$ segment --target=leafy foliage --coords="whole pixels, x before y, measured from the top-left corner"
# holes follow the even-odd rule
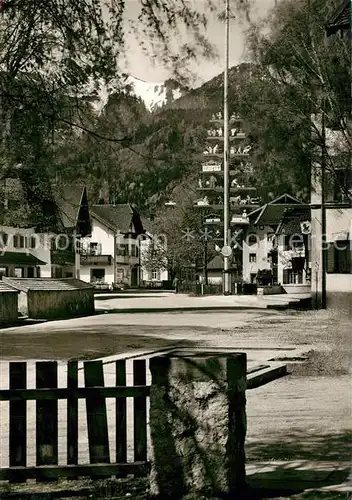
[[[341,160],[343,156],[329,153],[321,125],[323,115],[325,125],[339,131],[342,139],[340,143],[340,153],[351,149],[350,92],[351,74],[349,40],[336,37],[327,38],[325,31],[326,21],[334,6],[330,0],[282,0],[262,25],[253,25],[248,35],[248,46],[256,67],[249,83],[241,88],[241,108],[248,120],[249,128],[255,147],[255,156],[261,167],[258,173],[263,183],[277,188],[281,186],[293,194],[293,188],[301,199],[308,194],[310,167],[311,163],[322,164],[322,149],[325,150],[326,168],[331,177],[335,175],[336,168],[341,167]]]

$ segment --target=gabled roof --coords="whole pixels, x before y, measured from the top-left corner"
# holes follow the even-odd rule
[[[46,278],[23,278],[3,277],[3,282],[20,291],[27,292],[31,290],[44,291],[69,291],[83,289],[93,289],[92,285],[77,279],[73,278],[58,279]]]
[[[56,205],[63,228],[71,230],[76,229],[83,237],[90,233],[89,220],[89,211],[86,187],[82,186],[64,186],[56,184],[57,185],[52,186],[53,197]]]
[[[251,224],[256,225],[278,225],[281,221],[283,217],[285,211],[288,207],[293,206],[301,206],[302,202],[290,195],[286,193],[257,209],[250,213],[249,213],[248,217],[250,218]]]
[[[220,255],[216,255],[208,264],[207,269],[210,270],[214,270],[223,269],[224,264],[223,261],[223,257]]]
[[[118,204],[116,205],[94,205],[90,207],[90,211],[92,218],[95,218],[114,231],[118,230],[124,233],[136,232],[138,234],[142,234],[144,231],[142,222],[139,214],[133,206],[129,204]]]
[[[339,31],[351,29],[351,13],[352,15],[351,6],[351,0],[344,0],[338,8],[334,12],[326,24],[326,32],[328,37],[338,32]]]
[[[310,211],[310,207],[306,204],[305,206],[292,208],[287,208],[283,216],[283,218],[276,232],[277,235],[285,234],[286,235],[301,234],[301,222],[309,221],[311,217]]]

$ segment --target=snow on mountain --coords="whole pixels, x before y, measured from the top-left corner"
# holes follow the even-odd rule
[[[127,91],[139,98],[143,101],[147,109],[152,112],[168,103],[172,102],[182,96],[185,92],[185,90],[181,89],[174,80],[168,80],[163,83],[148,82],[129,75],[123,83]],[[97,113],[100,113],[103,108],[106,104],[110,95],[117,89],[121,88],[121,84],[119,84],[111,82],[108,89],[105,85],[99,85],[99,90],[95,92],[95,97],[92,102],[93,107]]]
[[[155,83],[149,82],[130,76],[126,83],[132,87],[132,93],[141,98],[148,110],[152,112],[168,103],[169,103],[181,97],[185,93],[179,87],[177,88],[174,81],[167,81],[164,83]]]

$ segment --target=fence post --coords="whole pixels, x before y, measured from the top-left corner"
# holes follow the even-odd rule
[[[67,400],[67,465],[78,465],[78,398],[74,396],[70,396]],[[67,367],[67,388],[78,388],[78,361],[69,361]]]
[[[10,467],[19,466],[25,467],[27,464],[27,451],[26,447],[27,437],[26,427],[27,411],[26,401],[11,401],[9,407],[9,463]],[[9,389],[26,389],[27,379],[26,373],[27,369],[27,365],[26,362],[11,362],[9,366]],[[21,478],[20,474],[16,473],[10,480],[12,482],[25,482],[26,478]]]
[[[36,455],[37,465],[58,465],[58,400],[38,400],[36,403]],[[47,362],[36,362],[36,389],[49,388],[57,388],[57,361],[49,361]],[[41,480],[39,472],[36,480]],[[54,478],[50,480],[56,480]]]
[[[95,397],[86,397],[88,433],[89,449],[90,463],[110,463],[110,459],[108,435],[108,431],[106,407],[106,399],[98,395]],[[102,361],[86,361],[84,365],[85,387],[104,387],[104,377]]]
[[[126,397],[116,398],[116,463],[123,463],[127,462],[127,412]],[[116,363],[116,386],[126,386],[126,360],[117,360]]]
[[[134,400],[134,461],[146,461],[147,457],[147,436],[146,427],[147,423],[146,402],[146,397],[135,397]],[[146,362],[143,358],[142,360],[134,360],[133,365],[133,382],[135,386],[137,385],[146,386]]]
[[[246,427],[245,412],[246,354],[225,355],[188,353],[183,352],[152,358],[150,362],[152,381],[150,396],[150,421],[152,453],[150,484],[150,494],[164,498],[181,498],[186,495],[203,495],[207,498],[225,495],[237,495],[245,486],[245,469],[244,444]]]

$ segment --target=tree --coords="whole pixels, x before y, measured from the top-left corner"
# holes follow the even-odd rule
[[[125,51],[127,34],[134,36],[138,39],[144,51],[173,69],[176,76],[185,77],[183,68],[198,56],[213,57],[214,51],[206,36],[207,14],[186,0],[139,0],[133,3],[135,11],[134,20],[129,20],[127,4],[124,0],[1,0],[0,9],[0,179],[6,177],[15,164],[24,166],[15,175],[25,183],[32,182],[32,186],[26,185],[27,195],[38,192],[37,182],[47,186],[52,172],[56,171],[53,141],[65,142],[74,131],[87,131],[96,138],[103,139],[111,143],[124,144],[128,136],[104,130],[93,130],[89,101],[97,92],[100,86],[113,84],[114,88],[121,89],[126,75],[120,70],[120,63]],[[244,11],[248,6],[248,0],[232,0]],[[206,4],[213,12],[218,9],[217,1],[207,0]],[[41,158],[41,172],[36,166]]]
[[[350,91],[351,73],[349,41],[340,39],[336,37],[326,38],[325,24],[330,12],[335,7],[330,0],[282,0],[262,24],[253,25],[248,34],[248,46],[254,65],[251,77],[240,90],[242,111],[248,119],[250,132],[253,142],[258,175],[264,185],[273,187],[280,185],[286,190],[293,190],[293,194],[303,197],[309,193],[310,169],[311,162],[321,163],[321,148],[326,149],[326,168],[330,176],[335,176],[336,168],[346,161],[346,155],[330,154],[320,126],[316,119],[317,115],[324,116],[326,126],[339,131],[341,138],[339,145],[341,153],[351,150]]]

